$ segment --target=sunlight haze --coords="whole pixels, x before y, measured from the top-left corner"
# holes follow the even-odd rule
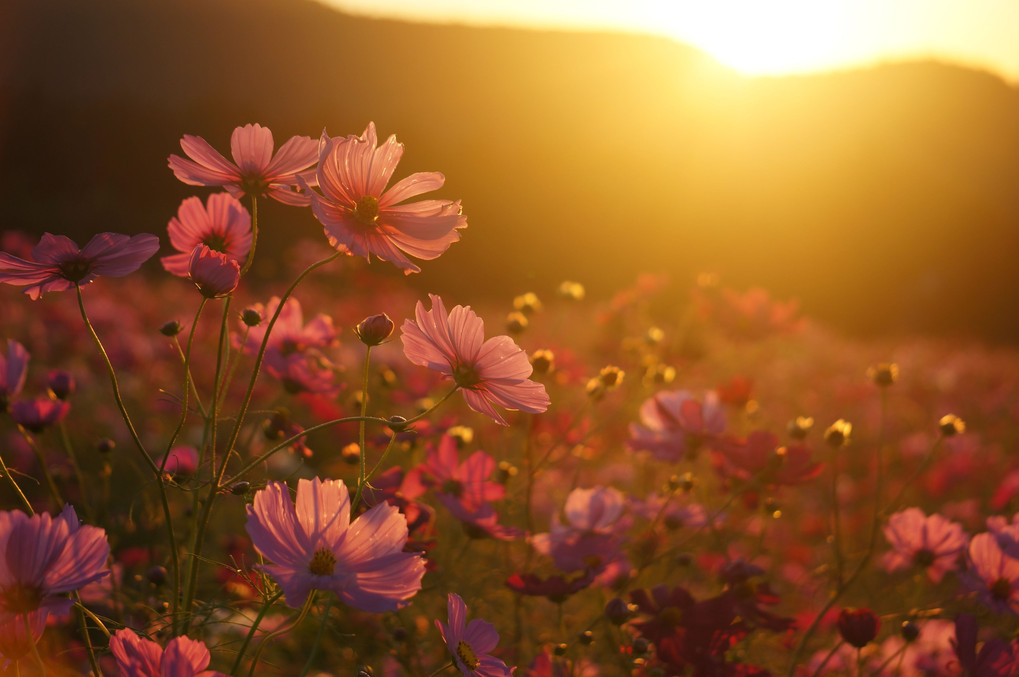
[[[776,75],[814,72],[875,64],[884,61],[935,59],[993,71],[1012,82],[1019,82],[1019,40],[1015,40],[1015,28],[1019,26],[1019,3],[996,0],[775,0],[719,0],[691,2],[666,2],[662,0],[355,0],[319,0],[346,12],[383,18],[467,24],[565,29],[612,30],[661,34],[698,47],[722,63],[745,75]]]

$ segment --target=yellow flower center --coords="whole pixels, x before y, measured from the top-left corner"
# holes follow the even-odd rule
[[[473,365],[465,364],[459,364],[453,370],[453,379],[458,386],[469,389],[478,384],[481,380]]]
[[[378,199],[374,196],[369,195],[360,198],[357,202],[353,211],[353,216],[357,221],[366,226],[375,226],[379,215],[379,204]]]
[[[461,662],[470,670],[476,670],[480,665],[480,661],[477,655],[471,646],[465,640],[460,640],[456,647],[456,653]]]
[[[320,548],[314,552],[308,568],[311,574],[324,576],[333,574],[336,562],[335,555],[329,550],[325,548]]]

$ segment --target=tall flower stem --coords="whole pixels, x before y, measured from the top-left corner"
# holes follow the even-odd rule
[[[266,599],[262,607],[253,622],[238,652],[234,662],[230,670],[230,674],[235,674],[239,668],[242,661],[243,657],[261,622],[274,603],[283,595],[283,591],[279,589],[276,593]]]
[[[201,314],[208,301],[207,297],[203,296],[197,310],[189,332],[186,348],[183,354],[183,365],[184,379],[182,391],[181,417],[168,443],[161,469],[165,468],[165,463],[186,422],[188,412],[190,391],[195,386],[190,369],[190,363],[194,339]],[[195,389],[196,399],[197,400],[197,389]]]
[[[270,641],[288,633],[297,627],[304,619],[308,614],[313,605],[317,593],[313,590],[309,595],[298,616],[292,623],[285,627],[268,634],[262,640],[257,649],[248,673],[248,677],[253,677],[257,665],[260,659],[262,652]]]
[[[308,654],[308,658],[304,667],[299,677],[305,677],[311,668],[323,638],[326,627],[327,627],[331,608],[331,598],[328,597],[322,612],[322,619],[317,632],[315,640]]]
[[[197,588],[197,580],[205,534],[210,520],[215,499],[220,490],[233,449],[244,423],[271,334],[286,302],[300,282],[312,272],[338,258],[343,252],[337,252],[307,267],[294,281],[282,295],[274,313],[268,324],[253,365],[250,379],[232,430],[225,448],[227,450],[212,478],[206,498],[201,504],[201,511],[197,518],[191,562],[187,579],[187,588],[183,602],[183,617],[180,632],[186,633],[190,624],[192,606]]]
[[[40,467],[40,469],[44,477],[47,488],[54,502],[55,508],[59,511],[64,503],[64,499],[56,485],[48,464],[42,452],[39,448],[34,438],[23,426],[19,425],[18,428],[22,436],[32,451]]]
[[[396,435],[394,432],[390,437],[389,441],[379,460],[368,473],[364,474],[358,485],[355,495],[351,503],[351,513],[355,511],[362,497],[364,488],[377,473],[383,464],[395,444]],[[362,452],[362,464],[364,454]]]
[[[0,471],[20,500],[25,508],[28,515],[35,515],[34,510],[30,502],[22,491],[0,455]]]
[[[356,492],[352,504],[352,511],[357,505],[361,497],[366,479],[366,423],[364,419],[367,411],[370,358],[372,346],[368,345],[366,349],[362,374],[362,384],[360,410],[359,433],[359,479]]]
[[[57,425],[61,443],[71,463],[73,471],[81,493],[81,500],[85,513],[87,521],[94,524],[96,521],[96,516],[91,501],[87,500],[88,494],[83,474],[76,453],[68,435],[66,427],[62,421]]]
[[[98,350],[106,366],[117,406],[133,440],[144,460],[156,479],[167,532],[169,546],[171,553],[177,553],[177,545],[173,525],[173,517],[171,512],[161,469],[155,463],[142,442],[135,428],[121,396],[116,373],[102,342],[88,318],[83,301],[80,284],[76,286],[77,301],[82,319]],[[170,612],[172,617],[176,618],[176,604],[180,596],[176,595],[170,602]]]
[[[253,262],[256,248],[258,232],[258,202],[257,195],[250,194],[252,207],[251,217],[251,244],[247,258],[243,267],[240,272],[241,276],[245,275],[250,268]]]

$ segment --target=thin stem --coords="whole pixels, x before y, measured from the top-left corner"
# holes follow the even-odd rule
[[[308,614],[313,604],[316,594],[314,589],[308,596],[297,618],[289,625],[266,635],[260,643],[248,672],[248,677],[253,677],[257,665],[260,659],[262,652],[270,641],[280,636],[287,634],[298,626]]]
[[[31,449],[39,465],[48,489],[55,504],[55,508],[59,511],[65,502],[56,486],[54,479],[44,456],[36,443],[34,438],[24,427],[19,424],[18,429],[20,433]]]
[[[359,479],[356,492],[352,506],[352,511],[356,507],[361,496],[366,479],[366,458],[367,454],[366,443],[366,422],[363,418],[366,416],[368,400],[368,386],[371,348],[369,344],[366,348],[362,374],[362,384],[360,409],[359,434]]]
[[[257,195],[251,193],[252,213],[251,225],[252,233],[251,244],[246,262],[240,272],[240,276],[246,275],[253,262],[256,248],[258,232],[258,204]]]
[[[272,606],[283,594],[283,590],[278,590],[275,594],[267,598],[258,614],[254,620],[240,648],[233,664],[230,670],[230,674],[234,674],[239,668],[244,655],[260,624],[264,617]]]
[[[46,667],[39,652],[36,639],[31,626],[30,615],[26,613],[22,615],[25,633],[31,646],[31,651],[34,659],[38,665],[40,670],[40,674],[44,677],[47,673]]]
[[[62,421],[58,425],[58,431],[60,435],[62,445],[71,463],[73,471],[81,493],[81,502],[84,509],[87,521],[91,523],[96,523],[96,517],[90,501],[87,500],[88,492],[87,492],[83,474],[75,452],[67,432],[66,427]]]
[[[435,677],[446,671],[451,668],[456,668],[454,661],[450,661],[449,663],[444,665],[430,674],[428,677]]]
[[[197,576],[205,533],[211,517],[212,508],[221,486],[231,455],[228,451],[234,448],[245,420],[271,334],[286,302],[300,282],[314,270],[338,258],[343,252],[338,251],[333,254],[311,265],[302,272],[288,288],[280,299],[273,315],[268,324],[253,365],[251,376],[231,433],[225,448],[228,450],[215,473],[196,523],[193,554],[188,577],[188,585],[184,600],[184,615],[182,627],[185,634],[190,623],[191,609],[197,586]]]
[[[73,595],[76,601],[75,605],[80,611],[79,617],[82,637],[86,647],[89,661],[94,677],[102,677],[102,672],[97,660],[94,647],[92,643],[87,621],[87,617],[84,611],[84,607],[81,603],[79,594],[76,590]],[[107,630],[107,636],[110,636]]]
[[[0,471],[7,480],[8,483],[17,495],[26,509],[27,514],[30,516],[36,514],[30,502],[22,491],[0,455]]]
[[[189,404],[189,396],[192,388],[195,388],[195,398],[201,408],[201,404],[196,387],[190,371],[190,362],[194,339],[201,314],[209,299],[203,296],[197,310],[189,332],[186,350],[182,353],[183,361],[184,382],[182,389],[182,407],[180,420],[168,443],[161,470],[165,467],[165,463],[186,422]]]
[[[377,473],[394,446],[396,436],[395,433],[391,435],[387,446],[379,460],[373,467],[371,471],[360,481],[351,505],[351,513],[355,511],[362,497],[363,489]]]
[[[305,677],[308,673],[313,663],[325,632],[329,619],[331,607],[331,598],[327,598],[322,615],[322,620],[319,626],[314,643],[311,648],[305,665],[299,677]]]

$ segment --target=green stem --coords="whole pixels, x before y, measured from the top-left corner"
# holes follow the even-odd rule
[[[84,612],[84,607],[81,603],[79,594],[76,590],[73,595],[75,602],[75,606],[79,609],[80,613],[79,617],[82,637],[86,647],[89,661],[94,677],[102,677],[102,673],[96,657],[95,650],[90,637],[86,614]],[[109,636],[108,630],[106,633]]]
[[[44,456],[36,443],[34,438],[24,427],[19,424],[18,429],[20,433],[31,449],[39,465],[48,489],[55,504],[55,510],[60,511],[65,503],[55,483],[54,479]]]
[[[251,214],[252,218],[251,222],[252,234],[251,244],[247,258],[243,267],[240,272],[240,276],[246,275],[253,262],[256,248],[258,232],[258,201],[256,195],[251,194],[252,212]]]
[[[379,460],[372,469],[359,483],[351,505],[351,513],[354,513],[362,497],[363,489],[377,473],[382,466],[385,460],[394,446],[396,436],[394,432],[390,438],[386,448]]]
[[[318,650],[321,644],[329,618],[331,606],[331,597],[327,599],[323,609],[322,620],[319,626],[314,643],[311,648],[305,665],[299,677],[305,677],[308,673],[312,666]]]
[[[11,487],[18,496],[26,509],[27,514],[30,516],[36,514],[30,502],[22,491],[0,455],[0,471],[6,479]]]
[[[81,500],[87,521],[92,524],[96,524],[96,517],[90,501],[87,500],[88,492],[87,492],[83,474],[75,452],[67,432],[66,427],[62,421],[58,425],[58,431],[60,435],[62,445],[71,463],[73,471],[81,493]]]
[[[196,400],[201,408],[201,403],[198,397],[198,392],[190,371],[190,363],[194,339],[201,314],[209,299],[203,296],[196,313],[190,329],[186,349],[182,354],[183,362],[184,381],[182,391],[182,407],[181,416],[177,426],[170,438],[160,470],[164,470],[166,461],[169,457],[170,453],[185,425],[188,412],[190,391],[194,387]]]
[[[230,670],[231,675],[236,673],[240,666],[244,655],[260,624],[266,614],[275,602],[283,595],[283,590],[278,590],[272,597],[267,598],[258,614],[254,620],[240,648],[233,664]]]
[[[367,345],[362,374],[362,382],[359,430],[359,478],[355,496],[351,508],[352,513],[361,497],[366,478],[366,458],[367,454],[366,443],[366,422],[363,418],[366,416],[368,400],[368,387],[371,346]]]
[[[234,448],[245,420],[271,334],[286,302],[300,282],[314,270],[338,258],[343,252],[337,252],[311,265],[302,272],[288,288],[280,299],[275,311],[267,326],[253,366],[250,379],[226,447],[227,451],[215,472],[196,524],[193,552],[184,603],[182,628],[185,634],[190,623],[192,605],[195,595],[200,557],[206,530],[210,521],[213,504],[222,484],[231,455],[228,451]]]
[[[288,633],[297,627],[304,619],[308,614],[313,604],[316,594],[314,589],[308,596],[298,616],[290,625],[275,631],[266,635],[260,643],[248,672],[248,677],[253,677],[257,665],[263,651],[269,642],[274,639]]]

